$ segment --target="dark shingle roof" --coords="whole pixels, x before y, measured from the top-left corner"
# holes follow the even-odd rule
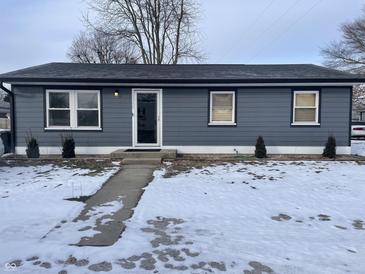
[[[162,82],[169,82],[174,83],[181,82],[185,83],[208,82],[263,83],[298,82],[363,82],[364,78],[354,74],[351,74],[311,64],[246,65],[226,64],[195,64],[173,65],[145,65],[139,64],[135,65],[95,64],[61,63],[48,63],[11,72],[0,74],[0,81],[9,82],[97,82],[149,82],[153,83]]]

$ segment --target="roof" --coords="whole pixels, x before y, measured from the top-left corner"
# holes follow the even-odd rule
[[[107,82],[154,83],[166,82],[167,83],[199,83],[203,82],[222,83],[226,82],[241,83],[261,83],[304,82],[316,82],[320,83],[331,82],[365,82],[365,78],[355,75],[311,64],[293,64],[259,65],[219,64],[189,64],[167,65],[123,64],[91,64],[69,63],[48,63],[41,65],[27,68],[6,73],[0,75],[0,81],[12,83],[17,82],[86,82],[103,83]]]

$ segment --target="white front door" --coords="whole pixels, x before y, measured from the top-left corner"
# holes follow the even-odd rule
[[[133,134],[133,147],[159,147],[161,144],[161,139],[162,121],[161,117],[162,109],[162,89],[132,89],[132,100]]]

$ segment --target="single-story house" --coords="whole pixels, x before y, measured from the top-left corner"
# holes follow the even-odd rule
[[[263,65],[186,64],[180,65],[150,65],[136,64],[130,65],[59,63],[50,63],[18,70],[0,75],[0,82],[11,84],[11,89],[6,90],[11,94],[14,107],[14,135],[13,146],[17,154],[24,154],[26,147],[26,135],[31,133],[38,140],[42,154],[60,154],[61,135],[72,135],[75,140],[77,154],[107,154],[119,149],[176,149],[180,153],[253,153],[256,137],[263,135],[269,153],[320,154],[329,135],[335,135],[337,142],[337,152],[342,155],[351,153],[350,133],[351,117],[352,85],[365,82],[360,76],[309,64]]]

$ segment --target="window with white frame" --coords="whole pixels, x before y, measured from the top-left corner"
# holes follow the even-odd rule
[[[235,91],[210,91],[210,114],[209,125],[235,125]]]
[[[46,104],[47,108],[46,112],[47,124],[47,129],[101,129],[100,120],[100,90],[46,90]]]
[[[292,124],[297,125],[319,125],[319,91],[294,91],[293,102],[293,120]]]

